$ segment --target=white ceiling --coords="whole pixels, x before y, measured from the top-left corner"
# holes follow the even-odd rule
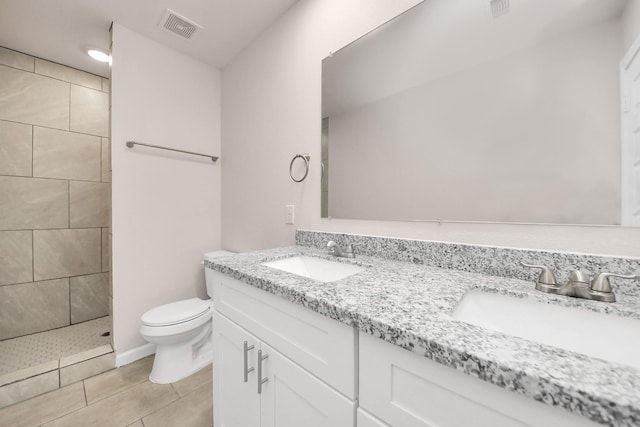
[[[39,57],[107,77],[109,71],[107,65],[98,63],[86,55],[86,49],[93,46],[108,51],[110,35],[108,31],[112,20],[149,38],[196,58],[220,69],[298,0],[0,0],[0,45]],[[188,41],[157,27],[167,7],[205,28],[192,40]]]

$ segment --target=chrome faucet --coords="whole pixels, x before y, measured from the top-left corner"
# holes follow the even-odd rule
[[[577,270],[571,272],[567,283],[563,285],[558,285],[553,271],[549,268],[543,265],[538,265],[528,264],[521,262],[522,266],[533,268],[540,268],[541,272],[535,287],[537,291],[579,298],[590,299],[603,302],[615,302],[615,295],[609,281],[609,277],[615,277],[627,279],[635,279],[640,276],[635,275],[623,275],[611,273],[600,273],[596,275],[594,279],[590,281],[588,273]]]
[[[355,258],[355,255],[353,247],[350,243],[345,250],[342,250],[338,244],[333,241],[329,241],[327,244],[328,254],[333,256],[340,257],[351,258]]]
[[[591,289],[589,275],[583,271],[576,270],[571,272],[568,282],[557,289],[556,293],[560,295],[564,295],[578,298],[591,299],[590,293]],[[611,295],[613,299],[611,302],[615,301],[615,297],[612,291]]]

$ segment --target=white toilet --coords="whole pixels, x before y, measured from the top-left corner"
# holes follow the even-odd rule
[[[163,384],[175,382],[188,376],[211,363],[213,354],[212,341],[212,299],[204,300],[197,298],[192,298],[159,306],[148,311],[142,315],[140,331],[145,340],[157,346],[152,370],[149,377],[151,382]],[[214,251],[204,255],[204,259],[232,255],[229,251]],[[212,297],[211,285],[209,275],[205,274],[208,295]]]

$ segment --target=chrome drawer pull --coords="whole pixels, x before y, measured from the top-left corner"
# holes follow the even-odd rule
[[[262,350],[258,350],[258,394],[261,394],[262,390],[262,385],[268,381],[268,378],[262,378],[262,364],[263,360],[267,359],[269,355],[265,354],[263,357]]]
[[[248,346],[248,342],[244,340],[244,346],[243,344],[244,350],[244,382],[247,383],[248,381],[248,376],[250,372],[254,371],[254,367],[249,368],[248,365],[248,352],[253,349],[254,349],[254,345]]]

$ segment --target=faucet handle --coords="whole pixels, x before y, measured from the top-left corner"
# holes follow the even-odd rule
[[[557,285],[557,281],[553,272],[549,267],[543,265],[529,264],[525,263],[521,261],[520,264],[525,267],[534,268],[539,268],[542,270],[539,277],[538,282],[545,285]]]
[[[640,276],[634,275],[624,275],[612,273],[608,273],[599,273],[593,280],[591,284],[591,290],[604,293],[613,293],[611,285],[609,281],[609,277],[616,277],[626,279],[635,279]]]
[[[538,280],[536,284],[535,289],[542,292],[551,293],[557,293],[559,287],[556,280],[555,276],[552,270],[548,267],[543,265],[529,264],[525,263],[521,261],[520,264],[525,267],[534,268],[540,268],[541,270]]]

